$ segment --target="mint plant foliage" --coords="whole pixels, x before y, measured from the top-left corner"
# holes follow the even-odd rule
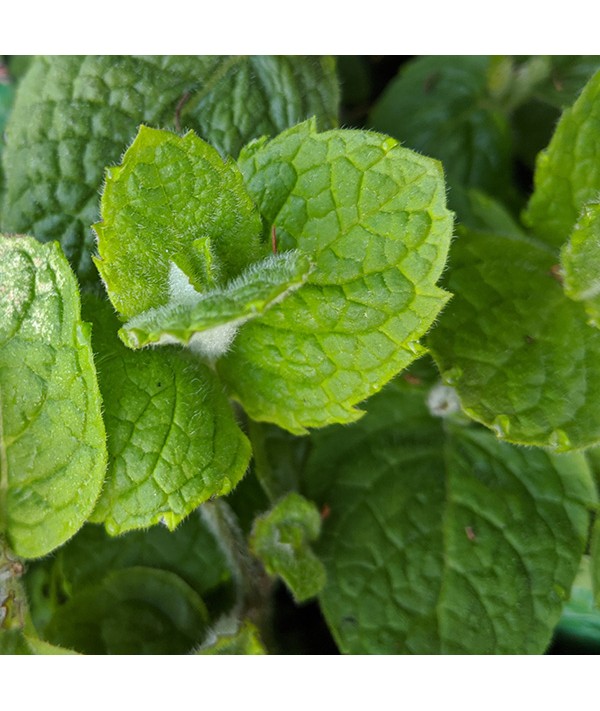
[[[102,487],[106,462],[105,428],[101,415],[101,402],[92,355],[89,324],[81,320],[77,282],[57,244],[42,245],[30,237],[0,237],[0,535],[6,537],[15,553],[28,558],[43,556],[70,538],[91,514]]]
[[[120,336],[130,348],[151,343],[183,342],[214,365],[233,395],[253,419],[269,421],[296,433],[333,422],[352,422],[362,414],[353,406],[370,395],[424,351],[418,343],[449,296],[436,286],[449,246],[453,218],[445,207],[444,184],[439,164],[398,146],[395,141],[379,134],[339,130],[319,134],[313,120],[286,131],[270,143],[260,140],[243,151],[236,166],[190,132],[183,137],[142,127],[119,168],[109,170],[102,200],[102,219],[97,225],[99,258],[95,259],[112,303],[126,321]]]
[[[235,420],[233,412],[214,373],[191,354],[172,347],[135,353],[126,348],[116,336],[119,323],[109,304],[89,295],[84,303],[94,326],[93,346],[98,360],[98,378],[105,409],[104,419],[107,433],[108,465],[104,487],[90,520],[103,523],[112,535],[161,523],[173,529],[201,503],[212,497],[228,493],[244,475],[250,458],[250,445]]]
[[[265,133],[275,133],[315,114],[322,129],[336,126],[338,93],[333,59],[316,57],[122,56],[44,56],[35,58],[22,82],[7,129],[7,142],[3,157],[6,185],[1,228],[6,232],[27,232],[42,240],[59,240],[69,260],[84,282],[94,282],[98,278],[91,262],[94,240],[90,225],[98,219],[98,197],[106,165],[117,163],[142,123],[175,130],[192,129],[218,147],[225,154],[236,155],[246,142]]]
[[[597,158],[600,154],[598,57],[350,57],[254,57],[0,57],[0,123],[4,122],[0,222],[0,654],[7,654],[426,654],[540,654],[568,644],[600,649],[600,526],[597,519],[600,448],[599,231]]]
[[[422,386],[393,383],[371,400],[369,414],[350,429],[330,428],[314,436],[315,447],[307,465],[306,494],[331,509],[315,551],[324,559],[328,580],[321,597],[323,610],[342,651],[352,653],[398,654],[479,653],[540,653],[545,651],[576,573],[587,536],[590,510],[597,500],[587,463],[581,454],[555,456],[541,449],[518,449],[502,442],[482,428],[449,417],[435,417],[427,406]]]

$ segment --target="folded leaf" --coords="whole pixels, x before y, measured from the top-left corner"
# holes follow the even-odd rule
[[[555,256],[546,246],[530,239],[464,231],[454,243],[447,287],[456,295],[427,340],[444,380],[456,388],[464,410],[469,416],[493,429],[498,436],[510,442],[548,447],[558,451],[587,447],[600,442],[600,413],[597,402],[600,391],[600,332],[587,325],[583,309],[565,296],[556,274]]]
[[[299,603],[319,594],[325,583],[325,571],[322,564],[312,551],[310,543],[318,538],[321,528],[321,519],[319,511],[313,503],[296,493],[290,493],[275,504],[272,509],[255,520],[250,539],[250,549],[263,563],[268,573],[281,576]]]
[[[332,131],[318,134],[314,122],[305,122],[269,142],[257,141],[242,152],[239,162],[250,193],[259,208],[268,232],[275,226],[279,247],[304,251],[316,265],[305,285],[262,317],[243,326],[230,352],[216,364],[219,372],[252,419],[272,422],[296,434],[333,422],[351,422],[363,414],[353,406],[370,395],[424,351],[416,340],[426,332],[449,296],[435,285],[445,264],[452,228],[452,215],[446,210],[444,180],[438,163],[400,147],[395,140],[378,134],[358,131]]]
[[[534,178],[535,189],[523,217],[526,222],[544,242],[558,248],[567,240],[585,204],[596,199],[600,190],[600,164],[594,157],[599,151],[598,126],[600,119],[600,72],[595,72],[572,107],[564,112],[557,126],[548,148],[538,155]]]
[[[21,85],[7,132],[7,146],[4,157],[7,193],[4,204],[2,229],[12,232],[30,232],[42,241],[58,239],[81,278],[93,281],[98,277],[91,261],[94,240],[90,225],[98,219],[98,193],[102,185],[105,166],[118,163],[141,123],[178,130],[190,127],[225,153],[235,155],[244,143],[265,133],[274,133],[316,114],[323,129],[336,126],[338,94],[334,63],[331,58],[309,57],[177,56],[49,56],[36,58]]]
[[[268,257],[262,261],[253,263],[242,273],[223,287],[216,287],[202,293],[195,292],[191,285],[184,292],[179,285],[176,289],[171,288],[170,301],[166,305],[150,309],[130,319],[120,331],[121,339],[131,348],[139,348],[149,344],[178,342],[188,345],[196,352],[210,360],[215,360],[226,352],[242,324],[260,316],[268,309],[305,283],[312,265],[307,257],[296,251]],[[178,268],[172,265],[170,284],[186,278],[182,271],[178,277],[173,275]]]
[[[99,585],[82,591],[57,610],[45,632],[50,642],[88,654],[185,654],[201,641],[206,631],[208,616],[203,601],[194,590],[173,573],[141,567],[131,567],[109,573]]]
[[[595,492],[583,454],[553,455],[542,450],[513,448],[477,426],[464,427],[449,419],[432,418],[427,410],[424,394],[394,383],[372,400],[366,418],[348,428],[333,427],[314,434],[315,448],[308,464],[306,493],[330,510],[315,550],[326,566],[328,582],[320,597],[323,612],[342,652],[385,654],[439,654],[542,653],[549,643],[584,550]]]
[[[98,355],[98,377],[105,407],[109,462],[106,482],[91,520],[104,523],[108,532],[112,535],[162,522],[172,529],[197,506],[211,497],[227,494],[245,474],[250,455],[250,447],[247,439],[236,424],[231,407],[212,371],[187,352],[173,347],[136,353],[126,348],[117,337],[118,322],[108,303],[90,297],[86,302],[86,312],[95,325],[93,345]]]
[[[42,245],[28,237],[0,237],[0,534],[6,534],[13,550],[21,557],[32,558],[44,555],[63,543],[81,527],[92,511],[101,489],[106,467],[105,433],[101,415],[101,402],[91,350],[89,325],[81,321],[78,288],[75,278],[57,244]]]
[[[132,531],[117,537],[108,536],[101,526],[87,525],[52,557],[36,561],[29,566],[24,580],[31,613],[36,628],[42,635],[56,611],[70,599],[78,596],[87,589],[99,586],[107,575],[114,571],[139,566],[167,571],[176,575],[201,596],[213,617],[229,612],[234,603],[234,593],[231,571],[217,541],[203,523],[200,515],[191,515],[173,532],[159,525],[145,531]]]

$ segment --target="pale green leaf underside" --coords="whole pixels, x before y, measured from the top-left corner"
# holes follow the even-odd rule
[[[190,285],[185,294],[171,294],[173,300],[166,305],[151,309],[131,318],[119,332],[124,343],[131,348],[138,348],[151,344],[176,341],[188,345],[210,356],[218,356],[227,349],[238,328],[244,323],[260,316],[268,309],[305,283],[312,265],[307,257],[296,251],[269,256],[263,261],[253,263],[242,273],[223,287],[217,287],[199,294]]]
[[[249,263],[260,258],[260,218],[245,189],[242,177],[235,163],[223,160],[216,150],[191,132],[182,137],[172,133],[142,126],[119,167],[109,168],[101,201],[101,222],[93,226],[98,236],[99,256],[95,261],[113,304],[123,318],[130,318],[151,308],[166,305],[170,299],[170,271],[173,262],[185,273],[196,291],[205,291],[237,276]]]
[[[524,215],[524,220],[542,240],[559,248],[568,238],[585,204],[596,199],[600,190],[600,141],[598,137],[600,128],[600,72],[597,72],[588,82],[574,105],[563,113],[548,148],[538,155],[534,177],[535,189]]]
[[[92,355],[89,326],[81,320],[77,282],[57,243],[43,245],[28,237],[0,237],[0,533],[6,533],[12,548],[21,557],[32,558],[44,555],[63,543],[81,527],[91,511],[100,492],[106,468],[106,448],[100,397]]]
[[[268,232],[275,225],[279,245],[284,249],[297,248],[309,256],[316,266],[305,285],[259,319],[243,326],[231,350],[218,364],[219,373],[253,419],[272,422],[295,433],[334,422],[351,422],[363,414],[353,406],[370,395],[424,351],[416,340],[426,332],[449,296],[435,285],[445,264],[452,228],[452,217],[445,207],[445,188],[440,164],[399,146],[395,140],[375,133],[339,130],[317,134],[314,122],[305,122],[270,141],[253,143],[242,153],[239,163],[250,193],[259,208]]]
[[[588,447],[600,442],[600,413],[597,402],[600,391],[600,333],[587,324],[584,310],[565,296],[556,272],[555,256],[545,247],[525,238],[511,238],[465,231],[454,244],[447,286],[456,295],[430,336],[428,343],[444,379],[456,388],[466,413],[494,430],[498,436],[514,443],[549,447],[557,451]]]
[[[250,445],[236,423],[230,405],[212,371],[189,353],[174,347],[136,352],[127,349],[117,338],[118,322],[108,303],[91,298],[86,303],[86,313],[94,322],[94,347],[98,355],[98,376],[104,403],[109,457],[107,480],[91,520],[104,523],[108,532],[112,535],[162,522],[172,529],[198,505],[211,497],[228,493],[238,482],[246,471],[250,455]]]
[[[236,156],[243,145],[257,136],[276,133],[315,114],[322,129],[336,127],[339,98],[334,59],[317,57],[170,56],[49,56],[36,58],[20,86],[13,113],[7,127],[7,144],[4,159],[7,193],[3,207],[3,230],[14,232],[29,232],[42,241],[59,239],[70,261],[84,280],[95,280],[97,275],[91,261],[93,235],[90,225],[98,220],[98,192],[102,185],[105,166],[118,163],[141,123],[178,130],[193,129],[225,154]]]
[[[475,426],[445,428],[427,413],[422,392],[405,392],[394,386],[374,398],[369,411],[361,422],[346,428],[331,428],[315,435],[316,447],[308,465],[307,494],[331,508],[316,549],[326,566],[328,581],[319,601],[342,652],[381,654],[541,654],[547,647],[583,554],[595,492],[584,458],[579,453],[558,456],[539,450],[514,448]]]
[[[325,583],[325,571],[323,565],[313,552],[309,544],[318,538],[321,528],[321,516],[315,505],[297,493],[289,493],[275,504],[272,509],[255,520],[250,539],[251,550],[263,563],[268,574],[281,576],[299,603],[319,594]]]
[[[600,327],[600,204],[594,203],[585,206],[568,242],[561,251],[561,262],[565,293],[570,299],[583,302],[591,323],[595,326]]]

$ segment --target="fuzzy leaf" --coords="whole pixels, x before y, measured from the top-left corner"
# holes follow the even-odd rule
[[[89,325],[81,321],[78,289],[75,278],[57,244],[42,245],[28,237],[0,237],[0,534],[5,533],[15,553],[24,558],[41,557],[63,543],[81,527],[91,512],[101,489],[106,467],[105,433],[101,415],[101,403],[91,349]]]
[[[368,413],[360,422],[345,428],[333,427],[314,434],[315,448],[308,464],[306,493],[320,504],[331,507],[315,550],[326,566],[328,582],[320,598],[322,609],[342,652],[358,654],[439,654],[542,653],[548,645],[575,576],[585,544],[595,492],[583,454],[553,455],[542,450],[515,448],[475,425],[467,427],[429,415],[422,392],[393,384],[373,399]]]
[[[262,215],[266,234],[275,226],[280,249],[300,249],[316,264],[305,285],[260,318],[242,327],[230,352],[216,364],[219,372],[252,419],[272,422],[296,434],[306,433],[306,428],[356,420],[363,413],[354,406],[369,396],[424,351],[416,341],[426,332],[449,296],[435,285],[444,266],[452,229],[452,218],[445,206],[445,189],[440,164],[400,147],[395,140],[378,134],[358,131],[334,131],[317,134],[315,122],[305,122],[269,141],[254,142],[242,154],[239,162],[249,190]]]
[[[223,160],[216,150],[190,132],[182,138],[172,133],[141,126],[135,141],[125,154],[121,166],[108,169],[101,204],[102,221],[94,226],[98,236],[99,257],[95,260],[113,305],[123,318],[130,318],[150,308],[167,304],[172,296],[171,265],[176,264],[197,291],[204,291],[236,276],[260,255],[259,235],[261,228],[259,217],[244,187],[242,177],[235,163]]]
[[[582,301],[592,324],[600,329],[600,204],[594,203],[585,206],[581,215],[568,242],[561,251],[561,261],[565,292],[568,297],[576,301]]]
[[[42,241],[59,239],[70,261],[84,281],[98,278],[91,261],[94,238],[89,226],[98,219],[98,192],[102,185],[105,166],[119,161],[141,123],[179,130],[190,127],[225,153],[236,155],[243,143],[266,133],[274,133],[316,114],[323,129],[336,126],[338,91],[333,60],[316,57],[130,56],[49,56],[36,58],[20,87],[7,132],[7,146],[4,157],[7,189],[2,227],[9,232],[30,232]]]
[[[453,245],[447,287],[456,295],[429,337],[428,344],[445,381],[456,388],[464,410],[469,416],[491,428],[509,442],[549,447],[557,451],[587,447],[600,442],[600,412],[596,404],[600,389],[600,333],[587,325],[583,309],[565,296],[556,272],[555,256],[546,246],[529,239],[464,231]]]
[[[296,493],[291,493],[279,500],[271,510],[256,518],[250,538],[251,551],[263,562],[268,573],[272,575],[279,575],[285,582],[298,602],[302,602],[318,594],[325,584],[325,571],[321,562],[314,554],[309,544],[318,538],[321,528],[321,518],[319,512],[313,503]]]
[[[544,242],[558,248],[567,240],[585,204],[596,199],[600,190],[600,162],[596,159],[600,151],[600,143],[598,137],[598,126],[600,122],[600,72],[596,72],[584,88],[581,94],[572,107],[563,113],[548,148],[538,155],[534,177],[535,189],[524,215],[524,220]]]
[[[308,258],[296,251],[268,257],[262,261],[253,263],[237,277],[222,287],[216,287],[200,294],[189,285],[184,294],[180,288],[171,290],[170,300],[167,305],[150,309],[130,319],[119,332],[124,343],[131,348],[139,348],[149,344],[178,342],[190,345],[192,349],[210,360],[214,360],[226,352],[238,329],[243,323],[263,315],[266,311],[305,283],[312,266]],[[170,282],[174,283],[177,267],[173,267]],[[180,278],[186,280],[185,275],[180,272]]]
[[[187,352],[173,347],[136,353],[126,348],[117,338],[118,322],[107,303],[90,297],[86,303],[86,312],[95,323],[93,344],[98,356],[98,377],[105,407],[105,418],[108,440],[109,463],[106,483],[91,520],[104,523],[108,532],[112,535],[162,522],[172,529],[198,505],[211,497],[228,493],[245,473],[250,455],[250,444],[235,422],[231,407],[212,371]]]

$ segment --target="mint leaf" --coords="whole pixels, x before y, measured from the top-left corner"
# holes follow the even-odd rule
[[[268,653],[261,641],[258,628],[246,619],[235,631],[223,630],[214,630],[209,633],[208,639],[196,653],[199,655],[263,655]]]
[[[216,146],[224,154],[235,156],[248,141],[262,135],[274,135],[314,115],[321,131],[338,126],[339,91],[335,62],[332,57],[307,56],[231,56],[218,58],[214,71],[182,107],[180,120],[182,127],[191,128],[203,138]]]
[[[598,152],[597,128],[600,117],[600,71],[590,79],[574,105],[563,113],[548,148],[538,156],[534,178],[535,188],[523,217],[524,221],[542,240],[555,247],[560,247],[569,236],[585,204],[595,200],[600,189],[600,167],[597,161],[589,158]]]
[[[260,219],[244,186],[242,177],[235,163],[223,160],[217,151],[192,133],[182,136],[141,126],[135,140],[123,157],[122,165],[108,170],[101,203],[102,221],[94,226],[98,236],[99,257],[95,261],[113,304],[122,317],[129,318],[153,307],[167,304],[172,297],[170,278],[172,264],[177,265],[197,291],[205,291],[238,275],[248,264],[261,256],[259,237],[261,229]]]
[[[583,308],[566,298],[556,275],[555,256],[546,246],[528,239],[465,231],[453,245],[447,287],[456,295],[430,335],[428,342],[444,380],[456,388],[464,410],[469,416],[493,429],[497,435],[510,442],[548,447],[558,451],[587,447],[600,442],[600,414],[597,407],[597,397],[600,392],[600,333],[586,324]]]
[[[565,293],[571,299],[584,302],[585,307],[591,324],[600,328],[600,276],[599,272],[600,260],[600,204],[592,203],[585,206],[570,238],[561,251],[561,261]]]
[[[313,503],[296,493],[291,493],[279,500],[271,510],[256,519],[250,537],[250,549],[263,563],[268,573],[272,575],[279,575],[285,582],[299,603],[319,594],[325,583],[325,571],[322,564],[312,551],[309,544],[318,538],[321,528],[321,518],[318,510]]]
[[[260,262],[253,263],[237,277],[222,287],[215,287],[203,293],[196,292],[187,280],[186,275],[173,264],[170,276],[170,302],[166,305],[150,309],[130,319],[120,331],[121,339],[131,348],[138,348],[149,344],[179,342],[190,346],[192,350],[210,360],[215,360],[227,351],[240,326],[244,323],[260,316],[268,309],[305,283],[312,266],[309,260],[299,252],[293,251],[268,257]]]
[[[86,589],[57,610],[45,632],[50,642],[88,654],[185,654],[201,641],[207,628],[208,615],[203,602],[196,592],[173,573],[142,567],[132,567],[109,573],[99,586]]]
[[[330,510],[315,550],[326,566],[328,582],[320,597],[322,609],[342,652],[386,654],[491,653],[542,653],[549,643],[584,549],[595,492],[583,454],[556,456],[542,450],[514,448],[476,426],[462,427],[451,419],[434,418],[429,414],[423,393],[395,382],[371,400],[369,412],[360,422],[346,428],[332,427],[314,434],[315,447],[307,468],[306,493]]]
[[[42,635],[56,611],[69,600],[88,589],[98,587],[106,576],[113,571],[140,566],[170,572],[185,582],[202,597],[212,618],[229,612],[234,604],[234,592],[231,570],[219,544],[198,515],[191,515],[173,532],[160,526],[144,531],[133,531],[117,537],[108,536],[102,526],[87,525],[51,558],[45,558],[30,565],[24,579],[32,617],[37,629]]]
[[[488,83],[488,76],[492,67],[492,58],[485,56],[435,56],[414,59],[402,67],[397,78],[388,85],[371,113],[370,124],[374,128],[397,138],[408,147],[441,160],[444,166],[448,183],[452,187],[478,188],[503,198],[512,197],[513,191],[511,180],[511,136],[506,114],[498,103],[494,103]]]
[[[44,555],[63,543],[80,528],[91,512],[100,492],[106,468],[105,432],[101,416],[101,403],[92,356],[89,325],[81,321],[77,282],[57,244],[41,245],[30,237],[0,238],[0,534],[5,533],[14,551],[21,557],[32,558]]]
[[[116,336],[118,322],[107,303],[91,297],[87,302],[87,313],[95,324],[93,345],[98,355],[98,377],[105,407],[105,420],[108,438],[109,463],[106,483],[92,517],[94,522],[103,522],[112,535],[162,522],[172,529],[197,506],[211,497],[228,493],[245,474],[250,455],[250,445],[236,423],[229,403],[212,371],[187,352],[171,347],[134,353],[121,344]]]
[[[333,131],[317,134],[314,120],[292,128],[270,142],[258,141],[242,152],[239,162],[249,191],[260,210],[267,235],[274,225],[280,249],[299,249],[313,260],[315,267],[304,286],[266,314],[242,327],[230,352],[216,365],[232,392],[253,419],[272,422],[296,434],[334,422],[351,422],[363,414],[353,406],[372,394],[424,351],[417,341],[428,329],[449,296],[435,285],[445,262],[453,221],[446,208],[443,177],[438,163],[400,147],[395,140],[378,134],[356,131]]]
[[[333,59],[316,57],[122,56],[55,56],[35,58],[22,82],[7,129],[7,145],[4,157],[6,184],[2,228],[6,231],[34,234],[40,241],[58,239],[82,280],[96,280],[96,273],[91,261],[94,238],[89,226],[98,219],[98,192],[102,185],[105,165],[117,163],[141,124],[177,129],[192,128],[226,154],[236,154],[244,143],[265,133],[274,133],[316,114],[323,129],[335,126],[339,94]]]

